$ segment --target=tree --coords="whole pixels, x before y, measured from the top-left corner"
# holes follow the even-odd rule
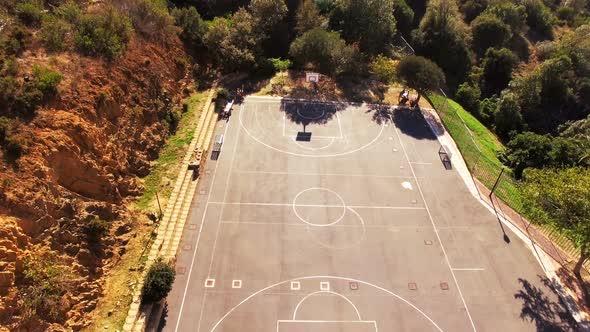
[[[584,168],[559,169],[540,170],[532,169],[525,171],[525,180],[522,194],[529,204],[525,204],[526,213],[531,217],[531,221],[540,224],[547,225],[558,230],[571,241],[574,246],[581,251],[573,270],[582,287],[586,304],[590,302],[590,297],[587,289],[585,288],[581,273],[581,269],[590,256],[590,198],[590,172]]]
[[[543,62],[540,68],[540,74],[541,90],[540,94],[542,103],[556,106],[564,103],[573,94],[568,83],[568,73],[572,68],[572,60],[566,55],[562,55],[560,56]]]
[[[481,118],[479,108],[480,104],[479,100],[481,96],[481,91],[479,86],[466,83],[459,85],[459,86],[455,95],[455,100],[465,108],[465,109],[478,118]]]
[[[421,56],[406,56],[398,63],[397,70],[397,75],[406,85],[416,90],[421,94],[423,94],[430,90],[437,90],[445,84],[445,76],[442,70],[433,62]]]
[[[175,270],[170,264],[163,261],[162,258],[158,258],[150,267],[147,273],[142,290],[141,295],[142,303],[152,303],[157,302],[166,297],[172,288],[175,277]]]
[[[407,4],[405,0],[393,0],[393,6],[394,14],[396,21],[396,26],[397,30],[401,32],[404,35],[409,36],[410,33],[414,24],[414,12],[411,7]]]
[[[291,61],[287,59],[275,58],[270,58],[269,60],[271,63],[275,71],[280,72],[282,72],[287,70],[291,67],[292,63]]]
[[[413,32],[417,54],[421,55],[433,60],[436,64],[441,67],[446,75],[448,84],[453,91],[461,82],[464,82],[471,66],[471,54],[468,46],[470,38],[467,27],[461,18],[455,0],[431,0],[428,4],[426,12],[420,23],[419,29]]]
[[[252,0],[248,8],[249,13],[250,13],[257,31],[261,36],[263,35],[266,37],[276,24],[283,20],[287,13],[288,9],[284,1],[285,0]]]
[[[347,46],[344,40],[342,40],[337,32],[327,31],[322,28],[315,28],[305,33],[294,41],[291,45],[290,50],[290,54],[298,65],[302,67],[309,65],[318,70],[325,73],[334,74],[344,71],[353,59],[354,51],[351,47]]]
[[[330,24],[334,30],[341,31],[343,37],[347,42],[352,43],[358,42],[361,50],[371,54],[378,54],[384,52],[390,46],[396,32],[396,20],[394,14],[394,7],[393,0],[336,0],[334,9],[330,18]]]
[[[370,67],[372,73],[382,82],[386,84],[394,83],[396,76],[396,65],[395,61],[385,56],[379,55],[371,62]]]
[[[90,55],[104,56],[110,59],[117,57],[124,51],[129,40],[131,31],[131,23],[127,16],[122,14],[112,7],[108,7],[100,12],[82,15],[79,22],[76,27],[77,31],[75,38],[76,44],[81,51]]]
[[[210,49],[221,66],[227,71],[246,69],[252,68],[256,62],[257,56],[260,52],[258,35],[255,32],[252,17],[245,9],[240,9],[229,19],[216,17],[213,21],[210,22],[206,33],[204,37],[205,46]]]
[[[526,25],[526,8],[522,5],[518,5],[508,2],[499,2],[487,8],[485,11],[486,14],[490,14],[495,16],[502,20],[505,24],[509,25],[513,33],[521,33],[525,31]]]
[[[172,10],[172,15],[175,19],[176,25],[181,28],[180,34],[180,38],[186,43],[192,45],[196,45],[201,44],[204,35],[206,31],[206,26],[201,17],[195,8],[191,6],[192,7],[176,8]]]
[[[487,0],[462,0],[460,6],[460,12],[464,15],[466,22],[470,22],[474,20],[478,16],[487,8],[488,8],[489,4]]]
[[[69,24],[53,15],[48,15],[42,20],[41,37],[45,46],[49,51],[58,52],[67,49],[67,37],[70,33],[72,29]]]
[[[548,135],[540,135],[530,132],[524,132],[517,135],[507,143],[507,148],[505,153],[507,161],[507,165],[511,167],[517,180],[521,178],[524,170],[529,167],[537,167],[550,166],[552,163],[549,152],[553,149],[552,138]]]
[[[509,92],[502,95],[499,101],[497,111],[495,115],[495,129],[497,134],[504,139],[508,139],[509,137],[514,131],[518,132],[524,127],[524,123],[517,98],[515,94]]]
[[[485,82],[484,86],[489,94],[495,94],[506,88],[512,77],[513,68],[518,64],[518,59],[516,55],[506,48],[498,49],[489,48],[486,52],[483,61],[483,70],[484,68],[483,77]]]
[[[555,19],[548,8],[544,4],[541,0],[527,0],[523,1],[525,8],[527,25],[541,37],[547,39],[553,39],[553,26]]]
[[[324,20],[314,0],[304,0],[297,9],[296,14],[296,21],[295,30],[299,36],[308,31],[321,26]]]
[[[478,51],[479,54],[483,54],[489,47],[501,47],[510,39],[511,35],[510,27],[504,23],[497,17],[489,14],[484,14],[477,17],[471,24],[474,48]]]

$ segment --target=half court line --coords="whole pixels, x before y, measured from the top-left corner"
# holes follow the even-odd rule
[[[414,207],[392,206],[373,206],[351,205],[344,205],[304,204],[296,204],[297,207],[306,207],[329,208],[341,208],[345,207],[355,209],[383,209],[406,210],[425,210],[425,207]],[[209,202],[206,204],[223,205],[233,205],[256,206],[286,206],[291,207],[295,204],[291,203],[274,203],[252,202],[216,202]]]
[[[330,176],[353,177],[362,177],[385,178],[394,178],[409,179],[413,180],[412,176],[395,175],[361,174],[332,173],[324,173],[302,172],[295,172],[273,171],[263,171],[241,170],[235,170],[232,172],[240,174],[250,174],[273,175],[291,175],[314,176]],[[418,177],[419,180],[422,177]]]

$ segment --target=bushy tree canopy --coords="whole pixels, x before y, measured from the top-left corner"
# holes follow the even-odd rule
[[[421,93],[425,93],[431,90],[437,90],[445,84],[445,76],[442,70],[433,62],[421,56],[406,56],[398,63],[397,70],[397,76],[408,86],[415,89]]]
[[[518,63],[518,59],[516,55],[506,48],[498,49],[489,48],[487,51],[483,60],[483,77],[485,81],[485,85],[486,89],[490,94],[494,94],[498,93],[506,87],[512,78],[512,74],[513,70]]]
[[[447,78],[448,85],[453,90],[457,87],[459,83],[464,82],[471,65],[471,53],[468,46],[470,38],[467,26],[462,22],[455,0],[433,0],[428,3],[427,11],[421,22],[418,30],[414,32],[415,47],[418,54],[431,59],[442,68]]]
[[[590,172],[583,168],[571,168],[559,170],[526,170],[523,196],[532,204],[526,204],[525,208],[533,221],[554,227],[571,240],[574,245],[581,250],[581,254],[574,268],[575,275],[582,281],[581,268],[590,255],[590,198]],[[585,299],[588,303],[588,293]]]
[[[336,0],[334,9],[330,18],[330,23],[334,30],[341,31],[344,39],[351,43],[358,42],[362,51],[372,54],[377,54],[387,50],[391,43],[396,32],[396,20],[394,14],[394,0]]]
[[[484,14],[477,17],[471,24],[473,39],[473,44],[476,50],[482,55],[489,47],[502,47],[508,40],[511,36],[510,27],[501,21],[500,19],[493,15],[488,14]]]
[[[354,55],[354,50],[349,46],[344,41],[337,32],[327,31],[322,28],[315,28],[305,33],[294,41],[291,45],[290,54],[301,68],[310,65],[314,68],[324,73],[334,74],[345,70],[352,60]]]
[[[296,12],[296,21],[295,30],[299,36],[300,35],[308,31],[318,27],[322,26],[324,19],[321,15],[319,10],[314,0],[303,0],[299,6]]]

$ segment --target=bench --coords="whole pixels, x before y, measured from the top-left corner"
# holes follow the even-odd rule
[[[440,156],[442,162],[446,169],[451,169],[452,167],[451,159],[452,155],[451,150],[444,144],[440,146],[439,151],[439,158]]]

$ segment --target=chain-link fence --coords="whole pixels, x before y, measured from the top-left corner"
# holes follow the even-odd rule
[[[561,232],[544,225],[533,225],[523,217],[525,203],[521,195],[521,183],[513,177],[511,170],[505,168],[497,158],[483,152],[466,122],[449,100],[444,91],[440,89],[437,93],[429,94],[429,99],[442,121],[446,129],[450,133],[457,145],[476,183],[480,197],[492,205],[496,211],[528,235],[530,239],[563,266],[568,267],[572,260],[577,260],[580,254],[579,250]],[[398,55],[414,54],[414,49],[401,34],[396,41],[394,52]],[[585,266],[586,270],[590,270],[590,261]]]

